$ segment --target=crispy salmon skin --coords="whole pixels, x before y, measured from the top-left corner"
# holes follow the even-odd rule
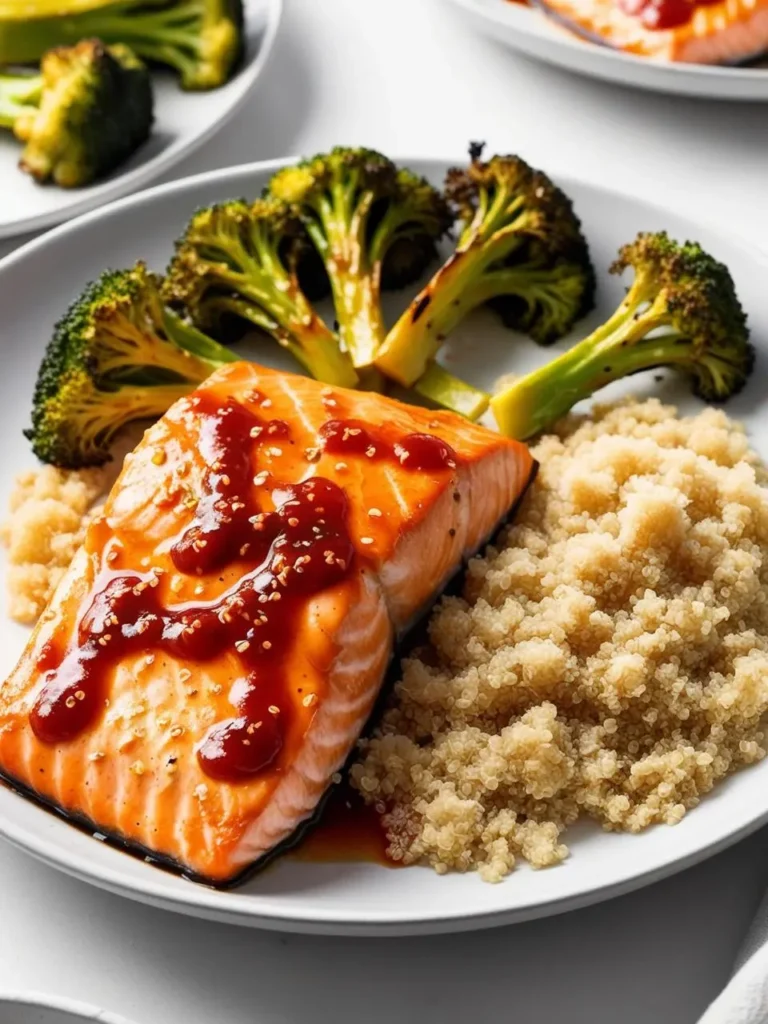
[[[721,0],[715,3],[697,4],[684,0],[591,0],[533,0],[535,5],[578,34],[616,49],[641,56],[675,62],[710,64],[736,64],[748,62],[768,51],[768,0]]]
[[[526,447],[452,415],[408,407],[376,394],[331,389],[309,379],[238,362],[215,373],[197,392],[173,406],[128,457],[110,496],[0,694],[0,773],[46,802],[213,885],[228,883],[287,839],[311,814],[350,752],[375,703],[397,635],[422,613],[458,566],[483,543],[525,490],[535,466]]]

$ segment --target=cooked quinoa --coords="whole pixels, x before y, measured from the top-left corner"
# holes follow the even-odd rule
[[[17,622],[30,625],[36,622],[83,540],[88,523],[100,506],[120,471],[126,454],[134,447],[141,435],[140,427],[132,427],[124,432],[114,449],[112,461],[103,467],[78,470],[64,470],[44,465],[20,474],[9,499],[7,519],[0,524],[0,542],[7,550],[6,588],[7,592],[7,614]]]
[[[36,622],[82,541],[92,507],[106,487],[105,471],[101,469],[70,471],[46,466],[20,474],[9,501],[9,515],[0,528],[0,539],[7,549],[8,565],[6,574],[7,610],[10,617],[23,624],[32,624]]]
[[[676,824],[723,776],[766,756],[762,718],[768,708],[768,495],[765,475],[741,428],[713,408],[685,420],[655,400],[596,409],[591,418],[571,417],[534,449],[542,468],[516,519],[493,548],[470,564],[462,597],[444,597],[429,621],[429,646],[405,662],[388,711],[352,769],[353,782],[367,801],[379,806],[395,860],[430,863],[437,871],[477,869],[489,882],[503,879],[520,856],[538,868],[558,863],[568,855],[562,831],[584,813],[607,829],[637,832],[654,823]]]

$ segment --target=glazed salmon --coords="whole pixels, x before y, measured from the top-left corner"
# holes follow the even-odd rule
[[[128,457],[111,494],[0,694],[0,771],[6,779],[92,828],[214,884],[228,883],[287,839],[312,813],[349,754],[375,703],[396,638],[426,609],[458,566],[484,541],[523,493],[536,467],[526,447],[449,414],[412,408],[376,394],[330,389],[312,380],[237,362],[215,373],[197,392],[173,406]]]
[[[654,59],[701,64],[736,64],[749,61],[768,51],[768,0],[723,0],[713,3],[697,3],[693,0],[532,0],[535,4],[570,29],[589,39],[606,44],[615,49]]]

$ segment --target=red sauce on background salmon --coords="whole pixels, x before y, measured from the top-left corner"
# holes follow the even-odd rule
[[[672,29],[688,23],[693,16],[697,7],[710,6],[720,0],[618,0],[621,8],[626,14],[637,17],[645,28],[652,30],[663,30]]]

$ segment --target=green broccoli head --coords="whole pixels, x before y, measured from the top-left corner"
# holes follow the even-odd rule
[[[183,89],[195,90],[214,89],[229,80],[242,58],[244,47],[244,14],[242,0],[94,0],[55,6],[44,0],[28,0],[24,5],[0,4],[0,64],[27,63],[39,60],[46,51],[56,47],[74,44],[86,37],[97,37],[107,44],[126,44],[145,60],[172,67],[179,75]]]
[[[235,317],[264,331],[288,350],[316,378],[335,385],[353,387],[358,380],[348,356],[341,349],[338,339],[314,310],[301,287],[301,268],[306,265],[313,274],[318,270],[305,260],[310,246],[296,207],[270,196],[250,204],[237,199],[197,211],[176,246],[176,252],[167,272],[164,294],[170,303],[186,309],[196,324],[221,333],[226,317]]]
[[[40,182],[53,181],[63,187],[80,187],[106,174],[130,156],[149,135],[153,120],[153,96],[149,73],[144,65],[128,47],[121,45],[106,47],[97,39],[88,39],[69,47],[62,47],[49,51],[44,55],[39,76],[5,74],[0,79],[0,108],[3,114],[1,119],[25,145],[20,162],[20,167]]]
[[[457,248],[475,255],[478,245],[483,247],[484,290],[496,292],[487,301],[508,327],[524,332],[543,345],[561,338],[594,304],[595,279],[587,244],[570,198],[542,172],[532,168],[518,156],[495,156],[486,162],[481,159],[482,146],[472,146],[469,167],[448,171],[446,193],[463,225]]]
[[[754,366],[754,356],[746,321],[730,271],[695,243],[678,244],[663,233],[641,233],[634,242],[622,248],[612,270],[617,274],[631,268],[635,277],[622,303],[609,320],[581,342],[540,369],[514,382],[511,387],[493,398],[491,406],[501,431],[522,440],[547,428],[574,405],[608,383],[640,371],[663,367],[676,368],[689,376],[695,393],[708,401],[725,401],[743,388]]]
[[[132,420],[161,416],[173,402],[189,392],[220,366],[235,359],[231,353],[180,320],[161,303],[158,278],[140,262],[130,270],[105,272],[74,301],[56,326],[41,363],[33,399],[32,427],[24,432],[40,460],[73,469],[108,461],[110,445],[121,428]]]
[[[495,310],[507,326],[526,333],[542,344],[549,344],[569,331],[577,319],[593,306],[594,276],[586,242],[569,198],[548,178],[516,156],[496,156],[486,162],[481,159],[482,146],[472,146],[469,167],[448,171],[445,195],[460,224],[456,249],[389,332],[375,362],[379,370],[403,385],[414,386],[446,338],[473,309],[486,304]]]
[[[277,172],[269,183],[268,194],[299,207],[308,234],[322,258],[333,298],[341,339],[359,368],[369,367],[386,334],[381,309],[381,288],[400,288],[419,278],[436,254],[435,243],[449,228],[453,218],[443,196],[424,179],[397,165],[381,154],[369,149],[340,147]]]
[[[683,359],[691,374],[695,393],[707,401],[723,401],[742,389],[753,367],[754,351],[748,340],[747,318],[736,293],[734,281],[728,269],[693,242],[677,243],[662,233],[641,233],[634,242],[623,247],[610,271],[619,274],[631,268],[635,276],[623,305],[638,315],[638,322],[648,329],[659,328],[661,337],[685,350]]]

